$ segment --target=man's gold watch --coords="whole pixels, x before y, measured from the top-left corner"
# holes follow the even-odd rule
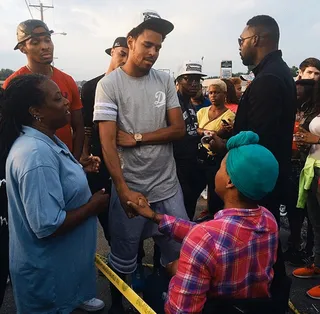
[[[137,145],[140,145],[142,141],[142,134],[138,133],[136,133],[135,135],[134,133],[134,138],[136,142]]]

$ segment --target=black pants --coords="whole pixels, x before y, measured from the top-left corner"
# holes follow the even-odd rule
[[[111,192],[111,183],[110,176],[105,166],[101,164],[101,168],[99,173],[91,173],[87,174],[87,177],[90,189],[92,194],[93,194],[104,188],[106,189],[106,193],[110,194]],[[108,220],[109,212],[107,206],[106,209],[101,213],[98,216],[99,221],[103,229],[106,240],[109,242],[109,235]]]
[[[312,252],[314,243],[314,239],[312,227],[308,216],[306,208],[304,209],[296,208],[297,200],[298,200],[299,180],[301,171],[304,165],[304,163],[299,160],[292,160],[292,169],[288,187],[289,189],[288,198],[286,203],[287,211],[287,216],[289,221],[290,231],[290,235],[288,241],[288,245],[293,248],[299,250],[301,243],[301,231],[302,227],[305,217],[307,217],[308,221],[307,240],[306,249],[312,256]]]
[[[222,209],[223,209],[224,205],[223,201],[220,198],[216,193],[215,190],[215,177],[220,167],[221,161],[217,161],[216,165],[206,167],[206,173],[208,188],[208,210],[211,215],[215,214]]]
[[[184,198],[184,202],[189,219],[192,220],[194,216],[197,202],[198,199],[207,184],[207,179],[205,170],[200,168],[196,161],[197,160],[191,160],[187,159],[185,160],[176,160],[176,165],[178,178],[181,186]]]
[[[8,227],[4,222],[1,226],[1,220],[0,223],[0,309],[3,302],[7,281],[7,280],[9,273],[9,236]]]
[[[283,281],[287,279],[284,258],[281,243],[279,238],[277,255],[277,259],[273,267],[274,271],[274,277],[270,289],[272,295],[277,297],[278,302],[279,300],[279,308],[283,310],[283,313],[287,309],[288,305],[288,301],[290,292],[290,284],[286,291],[283,287]],[[289,195],[288,191],[288,182],[289,178],[278,181],[275,190],[263,200],[259,204],[263,206],[269,210],[274,216],[277,222],[280,228],[280,212],[279,210],[280,204],[285,204]]]

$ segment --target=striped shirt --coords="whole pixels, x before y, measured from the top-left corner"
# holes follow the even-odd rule
[[[168,296],[165,307],[165,313],[200,313],[206,301],[207,296],[211,298],[257,298],[270,296],[269,288],[273,277],[273,266],[276,260],[278,241],[278,228],[275,218],[267,209],[261,207],[254,209],[225,209],[220,211],[215,215],[214,220],[198,224],[165,215],[159,226],[161,232],[170,235],[178,241],[184,241],[180,254],[177,273],[170,282]]]

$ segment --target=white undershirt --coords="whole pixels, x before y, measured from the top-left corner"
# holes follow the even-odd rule
[[[309,126],[309,129],[311,133],[315,135],[320,136],[320,116],[316,116],[311,122]],[[311,157],[317,160],[320,160],[320,145],[318,144],[314,144],[311,146],[310,153],[310,157]]]

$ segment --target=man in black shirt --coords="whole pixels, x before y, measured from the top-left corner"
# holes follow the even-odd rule
[[[288,67],[282,58],[282,52],[278,50],[279,34],[279,28],[275,20],[268,16],[261,15],[254,17],[248,21],[247,25],[238,40],[239,44],[240,55],[244,65],[255,65],[253,71],[255,78],[245,91],[240,101],[233,129],[234,134],[244,131],[250,130],[256,132],[260,138],[260,144],[264,146],[270,150],[278,160],[280,169],[279,177],[277,186],[274,191],[266,200],[267,207],[274,215],[279,223],[279,206],[282,202],[285,204],[286,195],[285,191],[290,173],[291,165],[291,152],[293,132],[293,128],[297,104],[295,83]],[[226,144],[220,139],[215,134],[211,143],[212,151],[222,151]]]
[[[102,153],[98,129],[93,123],[93,114],[95,94],[97,84],[99,80],[120,66],[124,65],[128,56],[128,52],[127,39],[124,37],[118,37],[114,42],[113,47],[105,50],[106,53],[112,57],[107,72],[85,83],[82,88],[81,92],[81,96],[83,107],[85,131],[85,140],[83,154],[84,159],[92,154],[101,158],[101,164],[99,173],[88,173],[88,180],[92,193],[96,192],[105,187],[110,193],[111,186],[110,179],[110,175],[104,163]],[[104,231],[105,236],[108,240],[108,211],[99,215],[99,219]]]
[[[293,130],[297,106],[296,89],[293,78],[287,65],[282,58],[282,53],[278,48],[280,32],[277,22],[271,16],[259,15],[249,20],[238,41],[239,45],[240,55],[244,65],[255,65],[253,71],[255,78],[247,88],[240,101],[233,130],[234,134],[249,130],[256,132],[260,138],[260,144],[269,149],[274,155],[279,163],[279,176],[276,188],[261,204],[271,211],[279,223],[280,218],[279,211],[280,204],[286,204],[289,178],[291,170],[291,161]],[[276,290],[279,295],[287,292],[281,290],[281,284],[285,275],[285,270],[280,243],[279,242],[278,259],[274,267],[274,283],[271,288],[274,296]],[[225,148],[225,143],[215,134],[210,144],[212,150],[222,152]],[[286,298],[283,294],[281,297]]]
[[[288,185],[288,179],[290,175],[292,146],[293,128],[297,106],[296,97],[296,89],[294,81],[287,65],[282,58],[282,52],[278,50],[279,34],[279,29],[275,20],[268,16],[257,16],[248,21],[247,25],[239,39],[239,44],[240,54],[244,65],[255,65],[253,71],[255,78],[245,92],[240,102],[234,126],[234,135],[245,130],[251,130],[257,133],[260,138],[260,143],[271,151],[279,162],[280,172],[277,186],[274,192],[266,201],[268,208],[274,215],[279,223],[279,204],[286,204],[286,189]]]
[[[206,75],[202,73],[202,67],[200,63],[188,61],[184,63],[179,70],[177,78],[178,97],[186,126],[186,134],[183,139],[175,142],[173,146],[174,150],[174,156],[176,163],[178,177],[182,188],[186,210],[191,221],[194,215],[197,201],[206,184],[206,177],[204,171],[199,169],[197,162],[197,154],[200,138],[197,132],[198,124],[195,106],[191,104],[191,97],[195,97],[201,87],[200,82],[201,78]]]

